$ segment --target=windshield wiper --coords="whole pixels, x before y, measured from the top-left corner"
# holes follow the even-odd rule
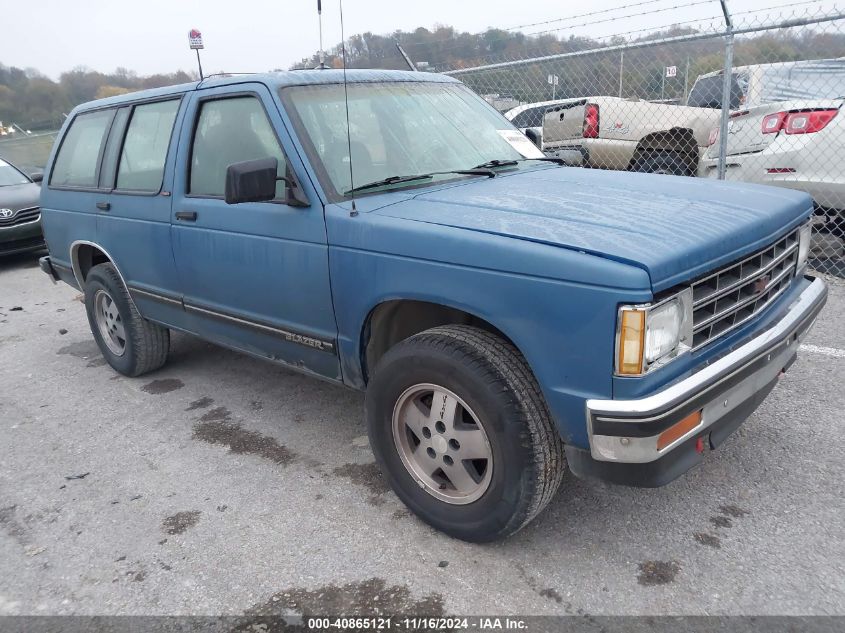
[[[513,159],[505,160],[498,159],[494,159],[480,164],[474,168],[477,169],[487,168],[487,169],[500,167],[511,166],[517,165],[518,161]]]
[[[464,175],[482,175],[490,178],[495,177],[496,173],[489,169],[479,168],[472,168],[474,169],[441,171],[412,175],[400,176],[396,175],[354,187],[344,192],[345,195],[380,187],[385,186],[418,180],[430,179],[437,175],[455,174]]]
[[[529,161],[540,161],[553,162],[559,165],[565,165],[566,163],[563,159],[555,157],[537,157],[535,158],[507,159],[506,160],[494,159],[478,165],[473,169],[488,169],[516,165],[520,162]]]

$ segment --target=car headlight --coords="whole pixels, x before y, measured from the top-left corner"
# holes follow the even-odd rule
[[[807,264],[809,256],[812,236],[812,222],[808,222],[799,228],[799,240],[797,266],[796,270],[799,275],[801,273]]]
[[[616,371],[617,375],[634,376],[641,375],[666,363],[689,350],[692,344],[692,291],[688,288],[654,305],[622,306],[619,311],[618,322]]]

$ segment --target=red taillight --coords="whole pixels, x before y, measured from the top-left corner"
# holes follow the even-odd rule
[[[795,112],[780,112],[767,115],[762,121],[762,134],[768,134],[776,133],[782,130],[788,135],[814,133],[823,129],[839,112],[835,109],[817,110]]]
[[[583,131],[583,138],[599,138],[599,106],[596,104],[586,104],[584,112]]]
[[[780,131],[787,116],[787,112],[779,112],[765,116],[762,121],[762,134],[769,134],[776,133]]]
[[[786,134],[799,134],[814,133],[823,129],[836,115],[838,110],[832,109],[830,110],[817,110],[806,112],[801,112],[791,113],[786,117],[785,126]]]
[[[713,128],[710,132],[708,140],[708,146],[713,146],[717,141],[719,137],[719,128]]]

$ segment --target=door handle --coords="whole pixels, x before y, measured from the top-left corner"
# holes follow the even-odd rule
[[[192,221],[190,222],[196,221],[198,214],[194,211],[180,211],[176,212],[175,216],[177,220],[186,221]]]
[[[111,207],[110,203],[108,202],[97,202],[96,205],[97,209],[103,211],[109,211]]]

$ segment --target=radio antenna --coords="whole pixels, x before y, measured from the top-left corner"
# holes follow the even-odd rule
[[[323,45],[322,28],[322,13],[321,0],[317,0],[318,21],[319,31],[319,63],[318,68],[323,69],[325,68],[325,58]]]
[[[347,126],[347,141],[349,157],[350,190],[351,202],[351,206],[350,217],[356,217],[358,213],[355,200],[351,145],[351,132],[350,123],[348,94],[346,70],[347,65],[344,28],[343,15],[342,0],[339,0],[340,18],[341,34],[342,40],[341,44],[342,58],[345,110]]]

